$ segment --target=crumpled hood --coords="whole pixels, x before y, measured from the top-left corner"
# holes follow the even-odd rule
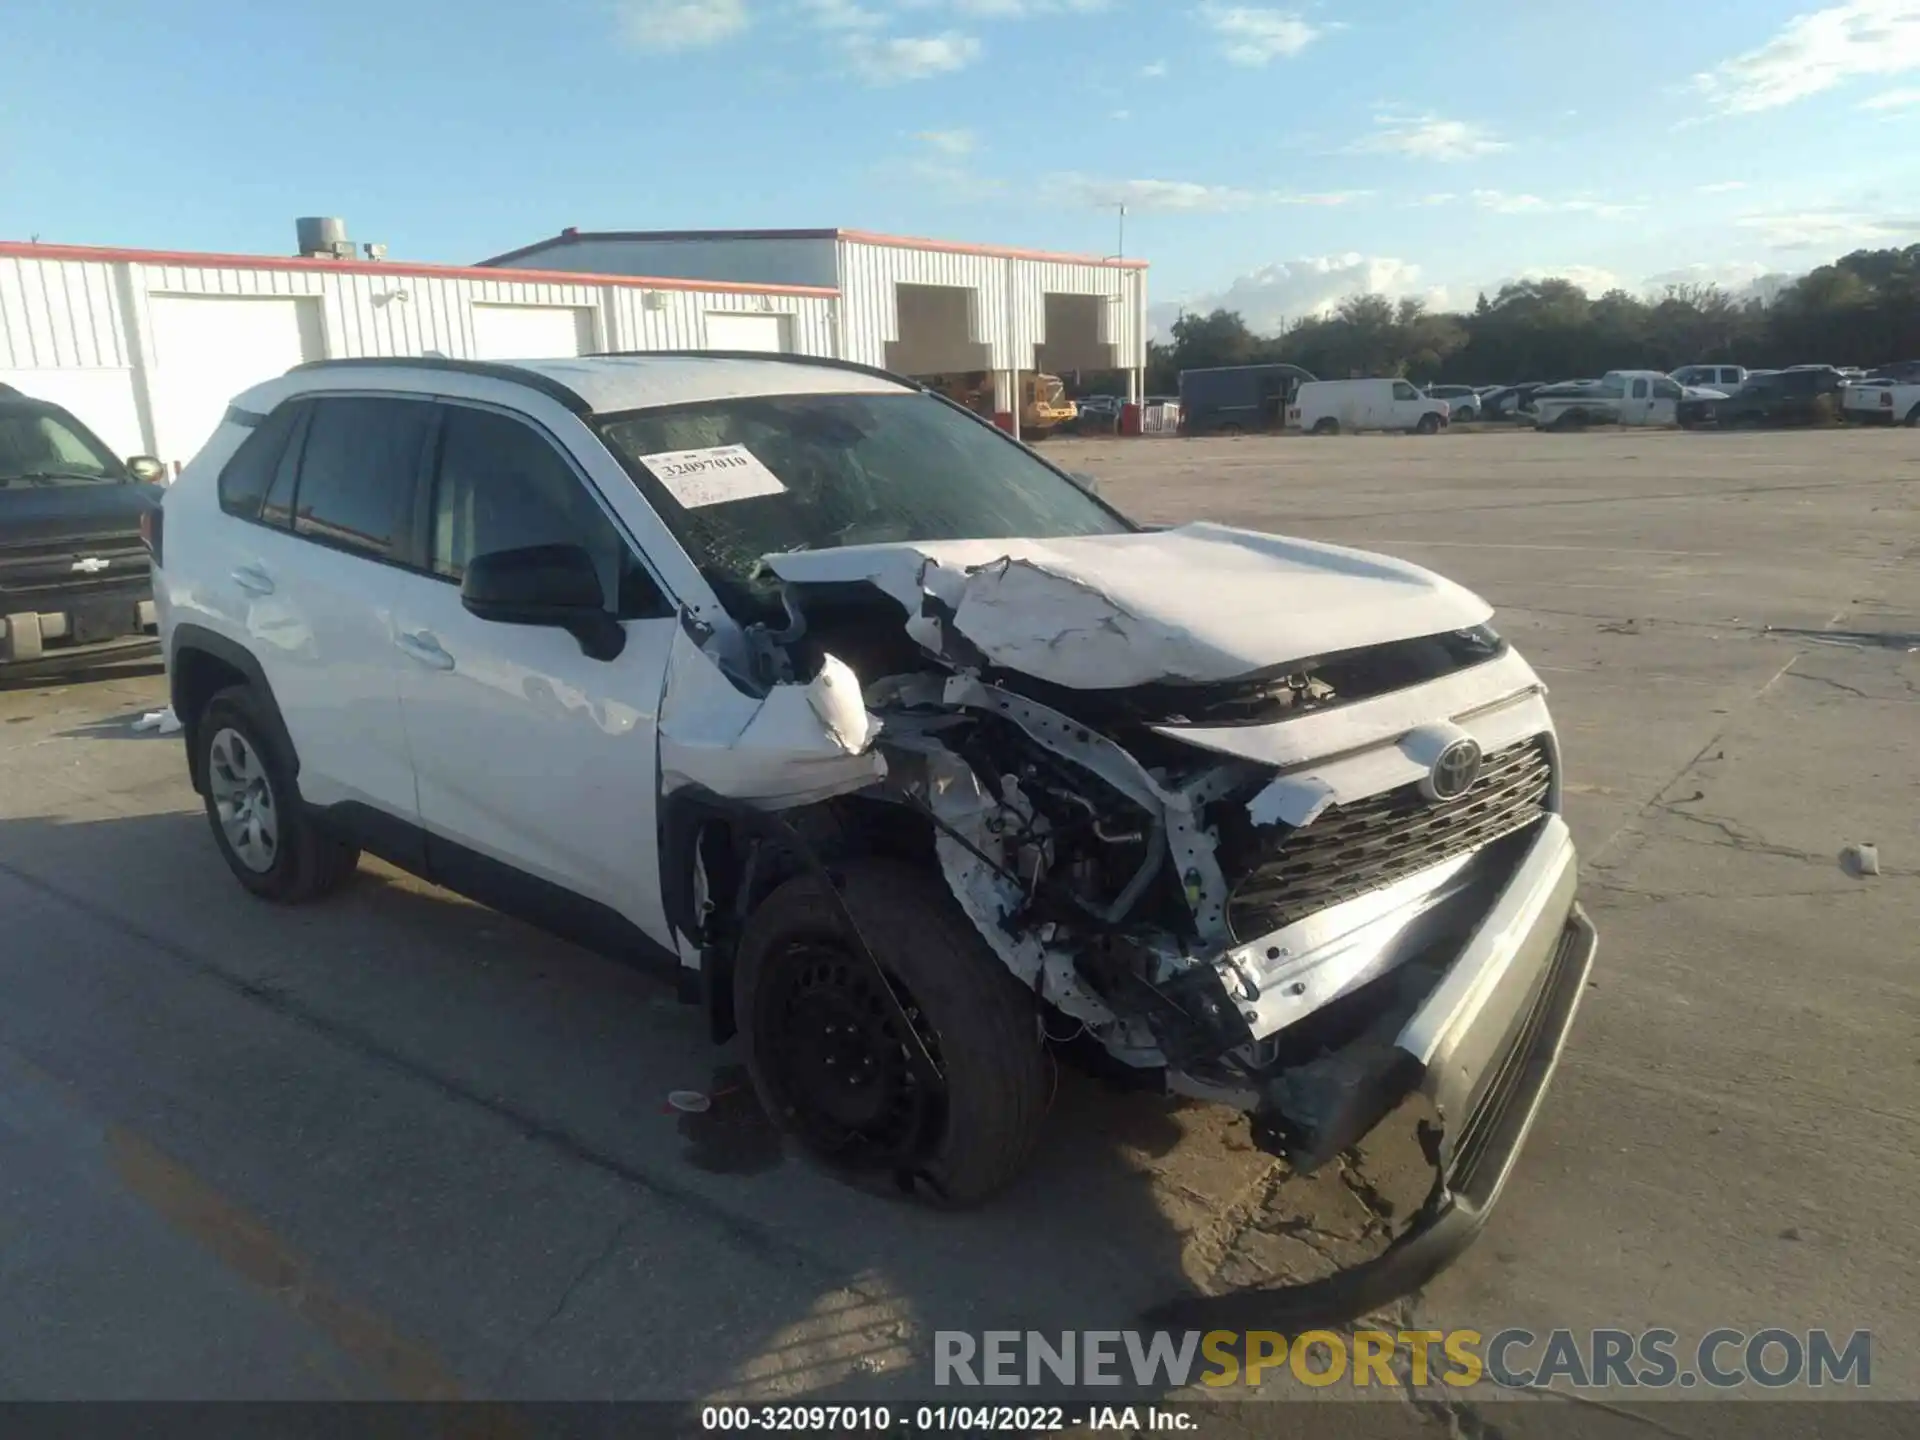
[[[1491,606],[1465,589],[1419,567],[1367,552],[1199,522],[1161,531],[1073,538],[915,542],[769,555],[764,562],[777,577],[798,585],[869,581],[907,609],[909,633],[931,649],[940,649],[939,627],[922,612],[929,595],[953,612],[953,627],[995,664],[1080,690],[1122,688],[1150,682],[1210,683],[1333,652],[1476,626],[1491,618]]]

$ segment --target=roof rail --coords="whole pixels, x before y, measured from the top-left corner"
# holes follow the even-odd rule
[[[925,386],[915,379],[880,368],[838,358],[785,352],[726,350],[668,349],[664,350],[637,350],[593,352],[579,358],[686,358],[754,361],[776,361],[842,370],[890,381],[910,389],[925,390]]]
[[[341,368],[395,368],[424,369],[481,376],[520,384],[545,394],[576,414],[591,414],[593,408],[583,397],[566,385],[542,373],[510,364],[432,356],[412,357],[396,356],[325,359],[300,363],[290,369],[287,374]]]

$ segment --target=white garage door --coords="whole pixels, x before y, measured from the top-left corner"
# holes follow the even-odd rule
[[[777,315],[710,312],[705,316],[706,348],[717,350],[756,351],[783,353],[789,350],[786,333],[786,317]]]
[[[212,435],[232,398],[254,384],[283,374],[294,365],[323,356],[319,299],[313,298],[155,295],[148,302],[156,364],[153,387],[155,421],[160,459],[184,465]]]
[[[591,310],[583,307],[515,305],[475,303],[472,310],[476,359],[495,360],[563,358],[589,353],[594,347]]]

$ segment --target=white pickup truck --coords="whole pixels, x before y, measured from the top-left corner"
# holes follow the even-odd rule
[[[1854,423],[1920,425],[1920,375],[1908,380],[1874,379],[1847,385],[1842,396],[1843,416]]]
[[[1536,392],[1533,400],[1534,424],[1542,430],[1578,429],[1588,425],[1666,426],[1682,423],[1683,419],[1705,417],[1684,415],[1683,410],[1702,411],[1711,407],[1706,403],[1726,400],[1726,392],[1685,386],[1662,373],[1648,370],[1618,370],[1609,372],[1599,380],[1553,386]]]

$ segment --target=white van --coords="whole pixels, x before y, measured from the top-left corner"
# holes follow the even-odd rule
[[[1423,434],[1434,434],[1449,422],[1450,412],[1447,401],[1428,398],[1408,381],[1396,379],[1354,379],[1302,383],[1287,414],[1287,425],[1319,436],[1364,430],[1413,431]]]

